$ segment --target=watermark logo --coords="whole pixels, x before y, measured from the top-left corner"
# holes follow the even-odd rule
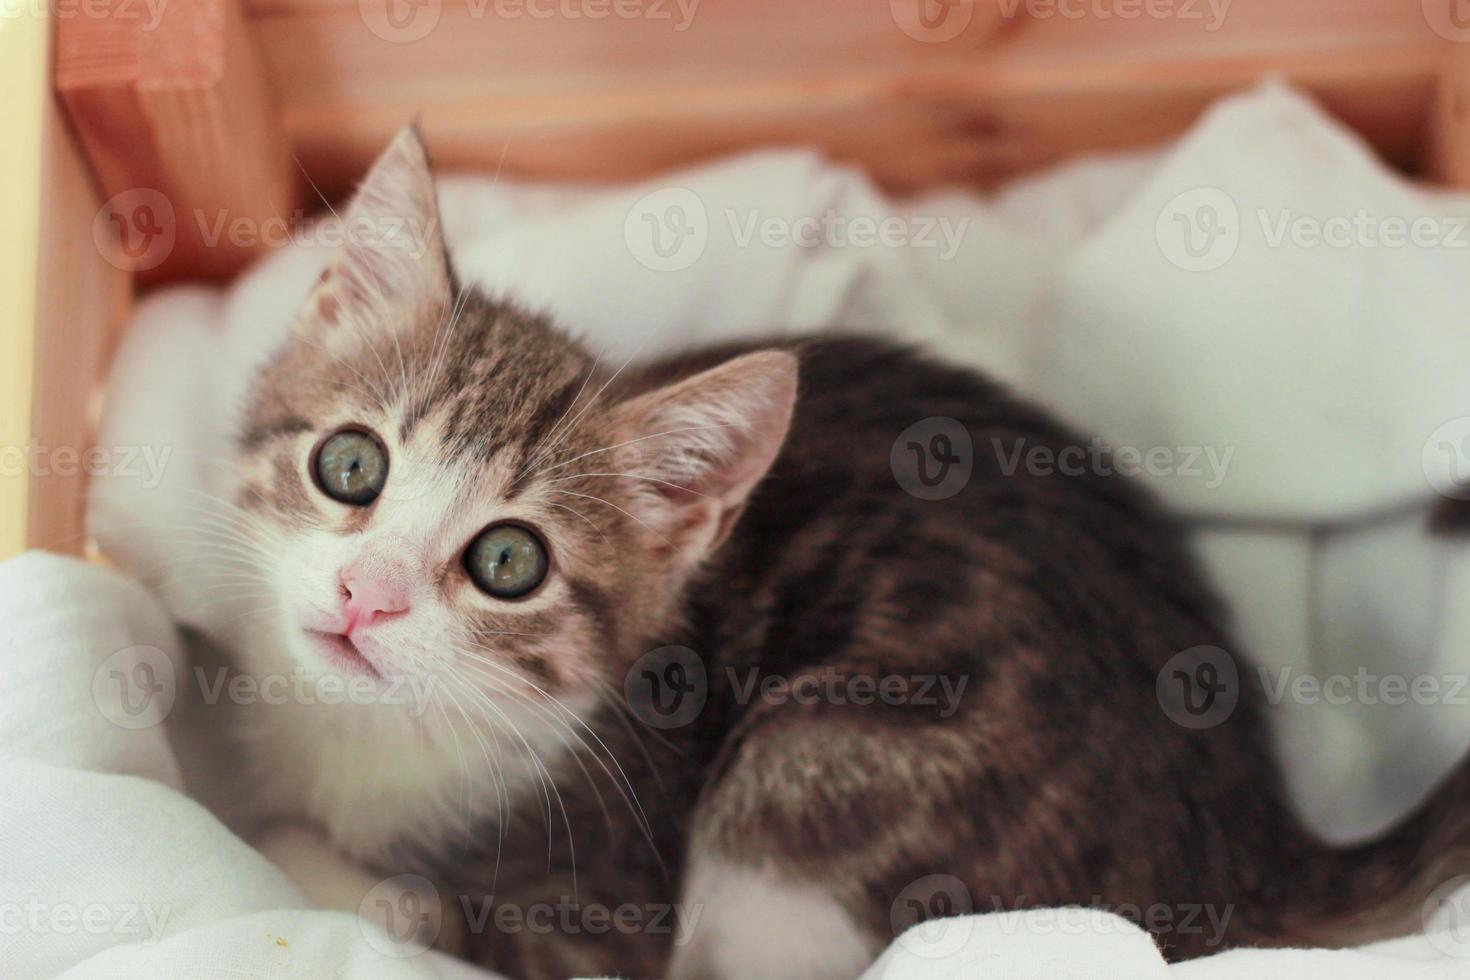
[[[932,874],[915,880],[900,891],[890,907],[890,924],[899,945],[912,954],[926,958],[942,959],[956,954],[968,944],[974,928],[973,919],[968,918],[974,911],[973,897],[963,881],[951,874]]]
[[[1233,445],[1222,450],[1213,446],[1161,446],[1143,447],[1123,445],[1112,447],[1095,437],[1088,446],[1031,444],[1023,436],[1008,444],[999,437],[992,437],[990,445],[1001,474],[1009,478],[1021,472],[1038,477],[1080,477],[1085,475],[1138,477],[1145,475],[1158,478],[1170,477],[1201,480],[1206,489],[1215,490],[1223,483],[1235,453]]]
[[[957,420],[947,417],[930,417],[915,423],[903,431],[893,445],[890,454],[890,468],[900,487],[913,496],[925,500],[943,500],[958,494],[969,482],[974,464],[974,448],[968,429]]]
[[[125,937],[141,946],[156,945],[162,938],[172,913],[172,906],[122,902],[116,903],[95,902],[79,903],[44,901],[38,898],[29,898],[23,901],[0,901],[0,936],[84,935]]]
[[[1449,499],[1460,500],[1470,499],[1470,416],[1462,416],[1446,422],[1437,428],[1424,443],[1421,454],[1421,467],[1427,481],[1436,492]]]
[[[93,702],[102,716],[119,727],[131,730],[139,730],[159,725],[169,716],[177,699],[178,683],[175,666],[169,655],[157,647],[142,645],[119,650],[106,658],[94,673],[92,684]]]
[[[624,239],[631,253],[639,263],[655,272],[673,272],[686,270],[698,262],[707,248],[710,230],[708,214],[702,199],[688,188],[673,187],[654,191],[640,198],[629,211],[624,223]]]
[[[400,959],[418,955],[431,947],[438,937],[443,921],[443,904],[437,889],[427,878],[414,874],[401,874],[379,882],[368,891],[360,903],[358,911],[360,930],[370,946],[384,956]]]
[[[1144,929],[1156,936],[1199,936],[1206,947],[1216,948],[1225,942],[1235,906],[1189,903],[1175,905],[1160,903],[1144,906],[1128,903],[1114,904],[1095,894],[1088,903],[1063,907],[1044,906],[1028,900],[1024,895],[1008,901],[999,896],[991,896],[989,913],[1023,912],[998,919],[999,930],[1008,935],[1020,933],[1043,936],[1098,936],[1131,934],[1134,929]]]
[[[1290,208],[1256,208],[1250,217],[1244,219],[1234,199],[1216,187],[1195,188],[1175,196],[1160,212],[1155,229],[1157,244],[1168,261],[1185,271],[1206,272],[1221,268],[1237,254],[1245,224],[1258,231],[1251,241],[1269,249],[1368,251],[1412,249],[1470,250],[1470,217],[1451,215],[1419,214],[1380,214],[1363,207],[1344,213],[1309,213]]]
[[[33,440],[25,445],[0,445],[0,478],[30,477],[67,479],[83,475],[94,478],[104,476],[138,481],[141,489],[152,490],[161,485],[172,453],[172,447],[134,446],[92,446],[83,450],[73,446],[49,446]]]
[[[176,216],[171,202],[162,192],[151,188],[133,188],[119,193],[105,202],[94,217],[92,232],[94,244],[104,259],[117,268],[130,273],[148,271],[161,265],[173,251],[177,236]]]
[[[1275,706],[1287,701],[1302,705],[1329,705],[1402,706],[1412,704],[1418,706],[1447,705],[1470,707],[1470,675],[1398,674],[1379,674],[1361,665],[1352,674],[1338,673],[1323,676],[1298,672],[1288,665],[1274,672],[1263,666],[1257,668],[1267,702]]]
[[[1470,43],[1470,0],[1420,0],[1424,18],[1434,32],[1447,40],[1458,43]]]
[[[36,19],[51,18],[59,21],[74,19],[101,20],[114,20],[139,23],[137,30],[144,33],[154,32],[160,26],[169,0],[0,0],[0,21],[25,17]]]
[[[690,648],[681,646],[664,646],[651,651],[636,661],[625,677],[624,691],[627,704],[634,715],[649,727],[664,730],[682,727],[694,721],[704,709],[709,693],[707,672],[702,658]]]
[[[347,676],[333,672],[313,674],[297,667],[288,672],[259,675],[236,672],[220,666],[211,671],[196,665],[191,671],[202,703],[211,707],[223,702],[245,706],[260,704],[274,706],[289,704],[334,706],[341,705],[404,707],[409,718],[424,718],[432,705],[438,678],[428,674],[388,674],[375,677],[359,674]]]
[[[1463,875],[1448,880],[1431,891],[1421,908],[1421,920],[1428,942],[1440,953],[1455,958],[1470,959],[1470,876]]]
[[[568,895],[555,900],[523,904],[495,901],[494,896],[460,896],[460,903],[468,932],[472,935],[482,935],[492,930],[501,934],[517,934],[573,936],[626,935],[655,935],[671,937],[674,946],[681,947],[689,942],[704,912],[702,904],[662,903],[640,904],[629,902],[613,906],[595,902],[578,902]]]
[[[1225,650],[1217,646],[1201,645],[1176,653],[1165,665],[1156,678],[1156,697],[1166,716],[1182,727],[1190,729],[1209,729],[1223,723],[1232,715],[1240,697],[1240,680],[1238,667],[1233,657]]]
[[[925,43],[940,43],[952,40],[965,31],[972,21],[975,10],[975,0],[890,0],[890,13],[897,26],[909,37]]]
[[[442,14],[442,0],[358,0],[359,16],[369,31],[382,40],[397,44],[411,43],[421,40],[436,28]]]
[[[747,248],[757,243],[766,248],[899,249],[934,250],[941,261],[948,261],[958,254],[970,224],[969,217],[956,220],[948,216],[844,214],[832,207],[818,214],[804,214],[794,217],[765,213],[758,209],[726,209],[725,217],[732,241],[739,248]]]
[[[1001,14],[1005,19],[1014,19],[1019,15],[1031,20],[1046,20],[1056,18],[1068,20],[1114,20],[1131,21],[1143,19],[1160,20],[1200,21],[1204,32],[1211,33],[1223,26],[1232,0],[996,0]]]
[[[934,708],[939,719],[947,720],[957,712],[970,677],[964,674],[900,673],[850,673],[830,667],[822,667],[790,677],[778,674],[763,674],[754,666],[743,672],[726,666],[725,673],[737,704],[746,705],[758,701],[767,705],[793,704],[866,707],[871,706]]]
[[[1204,187],[1185,191],[1172,198],[1161,211],[1156,221],[1155,235],[1158,246],[1166,259],[1179,268],[1190,272],[1205,272],[1222,268],[1234,255],[1240,243],[1240,215],[1234,200],[1220,188]]]
[[[761,672],[760,667],[739,668],[727,664],[717,678],[733,703],[744,706],[756,703],[767,705],[826,705],[839,708],[880,706],[925,709],[943,720],[955,716],[970,679],[966,674],[846,672],[827,666],[791,674]],[[691,724],[705,708],[711,690],[707,665],[693,649],[680,646],[665,646],[652,651],[636,661],[625,677],[624,691],[629,708],[635,716],[654,729],[672,729]]]

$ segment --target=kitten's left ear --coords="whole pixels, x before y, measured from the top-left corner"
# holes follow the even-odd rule
[[[619,449],[616,456],[619,471],[635,476],[627,484],[635,495],[629,509],[648,534],[650,546],[662,556],[686,568],[698,563],[725,539],[754,487],[767,473],[785,440],[797,396],[798,358],[783,351],[763,351],[739,357],[717,367],[632,400],[617,409]]]
[[[331,327],[348,315],[373,325],[396,327],[435,304],[447,303],[450,275],[431,170],[425,148],[415,126],[403,129],[374,164],[342,217],[343,243],[309,298],[301,324]]]

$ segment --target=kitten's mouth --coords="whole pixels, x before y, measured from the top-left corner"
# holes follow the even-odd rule
[[[349,636],[342,634],[309,629],[305,631],[323,652],[332,664],[347,672],[357,674],[365,674],[381,679],[381,674],[368,658],[358,649]]]

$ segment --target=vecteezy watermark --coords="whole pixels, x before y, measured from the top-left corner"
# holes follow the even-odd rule
[[[1421,452],[1421,466],[1426,480],[1435,491],[1447,498],[1457,500],[1470,500],[1470,416],[1461,416],[1443,423],[1426,439]]]
[[[1316,673],[1289,666],[1272,667],[1258,665],[1253,668],[1266,701],[1273,706],[1283,704],[1343,706],[1470,706],[1470,674],[1416,674],[1380,673],[1362,665],[1349,672]],[[1156,694],[1166,716],[1181,726],[1194,729],[1214,727],[1229,718],[1238,703],[1242,684],[1239,667],[1231,654],[1216,646],[1197,646],[1173,656],[1157,675]]]
[[[1456,958],[1470,959],[1470,876],[1463,875],[1445,881],[1430,891],[1421,908],[1421,920],[1427,940],[1439,953]]]
[[[899,486],[914,497],[925,500],[943,500],[958,494],[969,483],[974,463],[974,446],[968,430],[963,423],[948,417],[930,417],[914,423],[906,428],[895,441],[890,452],[890,469]]]
[[[1296,704],[1343,706],[1355,704],[1369,706],[1437,705],[1470,706],[1470,674],[1381,674],[1361,665],[1352,673],[1313,674],[1285,666],[1274,670],[1264,667],[1257,667],[1267,700],[1272,706],[1289,701]]]
[[[977,0],[890,0],[890,13],[896,25],[911,38],[926,43],[941,43],[958,37],[968,28],[974,18]]]
[[[1183,650],[1170,658],[1159,672],[1156,679],[1156,697],[1166,716],[1182,727],[1190,729],[1208,729],[1223,723],[1233,714],[1240,698],[1241,684],[1239,669],[1235,659],[1223,648],[1210,645],[1200,645]]]
[[[1214,32],[1224,25],[1232,0],[994,0],[1003,18],[1010,20],[1019,16],[1027,19],[1044,20],[1057,18],[1069,20],[1111,20],[1132,21],[1144,19],[1157,20],[1198,21],[1205,32]]]
[[[92,235],[95,247],[103,258],[118,269],[131,273],[151,270],[162,264],[173,253],[178,231],[175,212],[171,201],[160,191],[150,188],[134,188],[120,192],[105,202],[94,217]]]
[[[172,906],[124,902],[58,902],[33,897],[22,900],[0,901],[0,936],[44,935],[125,937],[139,945],[150,946],[160,942],[173,910]]]
[[[446,912],[458,906],[457,920],[470,936],[527,934],[541,936],[651,935],[668,937],[674,946],[684,946],[692,937],[705,911],[702,904],[625,902],[615,905],[579,901],[568,895],[523,903],[485,894],[446,896],[424,875],[404,873],[379,881],[365,894],[358,907],[359,925],[370,946],[385,956],[398,959],[418,955],[432,946],[444,930]]]
[[[490,18],[507,21],[543,22],[553,20],[629,20],[667,22],[675,33],[686,32],[692,25],[701,0],[450,0],[461,4],[472,21]],[[411,43],[427,37],[439,24],[447,0],[358,0],[359,14],[365,26],[376,36],[391,43]]]
[[[221,666],[210,670],[198,665],[181,678],[171,658],[159,648],[139,645],[115,652],[101,663],[93,675],[93,700],[100,714],[118,727],[135,730],[159,725],[168,719],[185,685],[194,683],[199,703],[212,706],[224,703],[236,705],[355,705],[403,708],[411,719],[423,718],[430,709],[438,680],[431,674],[371,676],[364,675],[310,674],[298,667],[288,672],[259,675],[237,672]]]
[[[1026,911],[1026,915],[1004,917],[998,921],[999,928],[1008,935],[1022,932],[1032,935],[1115,935],[1129,931],[1129,925],[1144,929],[1156,936],[1199,936],[1206,947],[1215,948],[1223,944],[1235,909],[1233,904],[1217,905],[1206,903],[1154,903],[1147,905],[1109,902],[1095,895],[1085,904],[1062,907],[1039,907],[1022,896],[1011,900],[992,897],[986,912]]]
[[[276,706],[288,704],[337,706],[349,704],[368,706],[376,705],[407,708],[408,718],[422,718],[429,709],[438,679],[431,674],[369,676],[364,674],[346,676],[334,673],[310,674],[300,669],[257,676],[219,667],[210,672],[197,665],[191,672],[204,704],[216,705],[224,701],[237,705],[262,704]]]
[[[763,673],[758,667],[742,668],[726,665],[717,676],[733,703],[742,706],[758,703],[769,705],[793,704],[864,708],[878,706],[931,709],[943,720],[955,715],[970,678],[966,675],[914,672],[854,673],[823,667],[791,675]],[[637,660],[625,675],[624,692],[631,713],[653,729],[680,728],[695,721],[706,707],[710,692],[710,674],[702,658],[688,647],[668,646],[655,649]]]
[[[137,31],[154,32],[161,23],[169,0],[0,0],[0,21],[24,17],[43,18],[48,16],[56,20],[84,19],[95,20],[115,20],[137,24]]]
[[[784,216],[764,213],[759,209],[740,210],[728,208],[724,213],[731,237],[737,248],[747,248],[756,243],[771,249],[794,247],[802,248],[905,249],[937,250],[939,260],[948,261],[957,254],[970,224],[969,217],[892,215],[880,216],[844,214],[830,208],[817,215]]]
[[[1447,40],[1458,43],[1470,43],[1470,4],[1463,0],[1421,0],[1421,7],[1425,20],[1433,31]]]
[[[1279,248],[1287,244],[1303,249],[1427,249],[1438,248],[1460,250],[1470,248],[1470,217],[1431,215],[1404,216],[1376,214],[1361,207],[1350,214],[1322,216],[1301,213],[1288,208],[1277,211],[1258,209],[1256,215],[1264,242],[1269,248]]]
[[[1240,243],[1240,217],[1238,207],[1230,196],[1219,188],[1204,187],[1187,190],[1171,198],[1160,212],[1155,225],[1156,242],[1165,258],[1180,269],[1193,272],[1205,272],[1221,268],[1233,257]]]
[[[107,201],[93,217],[93,242],[106,261],[127,272],[140,272],[154,269],[170,258],[182,231],[206,248],[228,247],[242,250],[296,246],[311,248],[340,248],[348,245],[375,250],[399,250],[412,259],[422,258],[438,239],[434,221],[394,215],[315,219],[299,208],[288,215],[274,215],[263,219],[251,216],[232,215],[228,208],[211,211],[196,209],[183,216],[186,224],[181,227],[179,215],[166,195],[154,188],[136,188],[121,192]]]
[[[1087,475],[1136,477],[1144,475],[1204,480],[1205,489],[1216,490],[1223,482],[1235,452],[1235,447],[1192,446],[1154,447],[1110,446],[1095,437],[1088,446],[1072,445],[1059,447],[1030,443],[1023,437],[1008,442],[993,436],[990,443],[1002,475],[1009,477],[1023,471],[1028,475],[1046,477],[1057,475],[1072,477]]]
[[[299,209],[287,217],[275,216],[263,219],[231,216],[228,210],[220,209],[211,214],[197,208],[193,214],[199,238],[208,248],[218,247],[222,242],[234,248],[249,249],[258,247],[281,248],[294,245],[311,248],[339,248],[349,245],[362,249],[399,250],[412,259],[422,258],[437,240],[436,222],[405,216],[378,216],[358,215],[341,220],[315,220]]]
[[[1221,268],[1236,255],[1248,229],[1254,232],[1250,239],[1268,249],[1374,250],[1427,249],[1470,250],[1470,217],[1432,214],[1403,215],[1381,214],[1362,207],[1341,215],[1308,213],[1289,208],[1257,208],[1252,213],[1254,221],[1243,221],[1239,207],[1230,195],[1216,187],[1191,188],[1171,199],[1160,212],[1155,227],[1157,244],[1168,261],[1185,271],[1204,272]]]
[[[364,896],[358,907],[359,923],[363,936],[371,947],[384,956],[399,959],[415,956],[433,946],[443,927],[444,904],[436,887],[424,876],[413,874],[400,874],[376,883]]]
[[[691,648],[671,645],[657,648],[639,658],[626,673],[624,684],[624,695],[631,712],[642,722],[652,728],[663,730],[683,727],[693,722],[703,711],[709,696],[708,675],[702,658]]]
[[[673,272],[688,269],[698,261],[707,247],[710,232],[708,214],[702,199],[688,188],[672,187],[651,192],[634,203],[624,220],[624,238],[630,252],[639,263],[655,272]]]
[[[670,937],[674,946],[682,946],[688,943],[705,911],[703,904],[665,903],[621,903],[617,905],[577,901],[567,895],[552,901],[521,903],[496,899],[492,896],[461,896],[460,901],[468,933],[478,935],[493,932],[504,934],[528,933],[534,935],[629,935],[644,934]]]
[[[689,188],[671,187],[647,193],[632,205],[624,221],[624,238],[630,252],[639,263],[656,272],[682,271],[695,265],[705,253],[712,235],[719,233],[735,248],[798,249],[906,249],[935,251],[939,260],[950,260],[959,252],[971,220],[946,216],[849,214],[830,208],[815,214],[779,214],[757,209],[724,208],[721,221],[713,223],[703,200]]]
[[[974,928],[974,920],[970,917],[975,908],[971,892],[962,880],[951,874],[937,873],[919,878],[905,886],[890,905],[890,925],[897,943],[908,952],[924,958],[943,959],[954,955],[968,944]]]
[[[736,703],[742,705],[758,702],[768,705],[794,704],[868,707],[873,706],[936,708],[938,718],[948,719],[956,713],[970,678],[966,675],[922,673],[854,674],[826,667],[788,677],[784,675],[764,674],[756,667],[740,671],[733,667],[725,667],[725,673]]]
[[[176,667],[169,655],[157,647],[141,645],[118,650],[103,660],[94,673],[92,685],[93,702],[102,716],[118,727],[131,730],[150,728],[163,722],[171,713],[178,694],[178,680]]]
[[[1156,903],[1148,905],[1109,902],[1099,895],[1084,904],[1052,908],[1020,896],[992,896],[978,903],[965,883],[951,874],[931,874],[913,881],[897,895],[890,908],[890,922],[897,944],[912,954],[928,958],[948,958],[967,946],[974,930],[973,914],[1022,913],[1000,916],[994,923],[1006,935],[1023,934],[1046,936],[1118,935],[1140,927],[1157,936],[1199,936],[1206,947],[1214,948],[1224,944],[1235,906],[1200,903]]]
[[[84,475],[90,477],[105,476],[140,480],[142,489],[155,489],[160,485],[172,454],[172,447],[132,446],[94,446],[83,449],[73,446],[49,446],[33,440],[25,445],[0,445],[0,478],[34,477],[39,478],[70,478]]]

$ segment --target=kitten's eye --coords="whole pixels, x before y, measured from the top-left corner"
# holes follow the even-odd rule
[[[535,590],[545,579],[548,567],[547,553],[539,538],[523,526],[512,524],[499,524],[487,528],[470,544],[465,557],[465,567],[470,577],[481,590],[498,598],[519,598]]]
[[[388,474],[388,459],[386,451],[376,438],[365,432],[354,430],[338,432],[324,441],[317,451],[314,468],[317,481],[323,492],[336,501],[355,506],[366,506],[374,501],[383,490]]]

